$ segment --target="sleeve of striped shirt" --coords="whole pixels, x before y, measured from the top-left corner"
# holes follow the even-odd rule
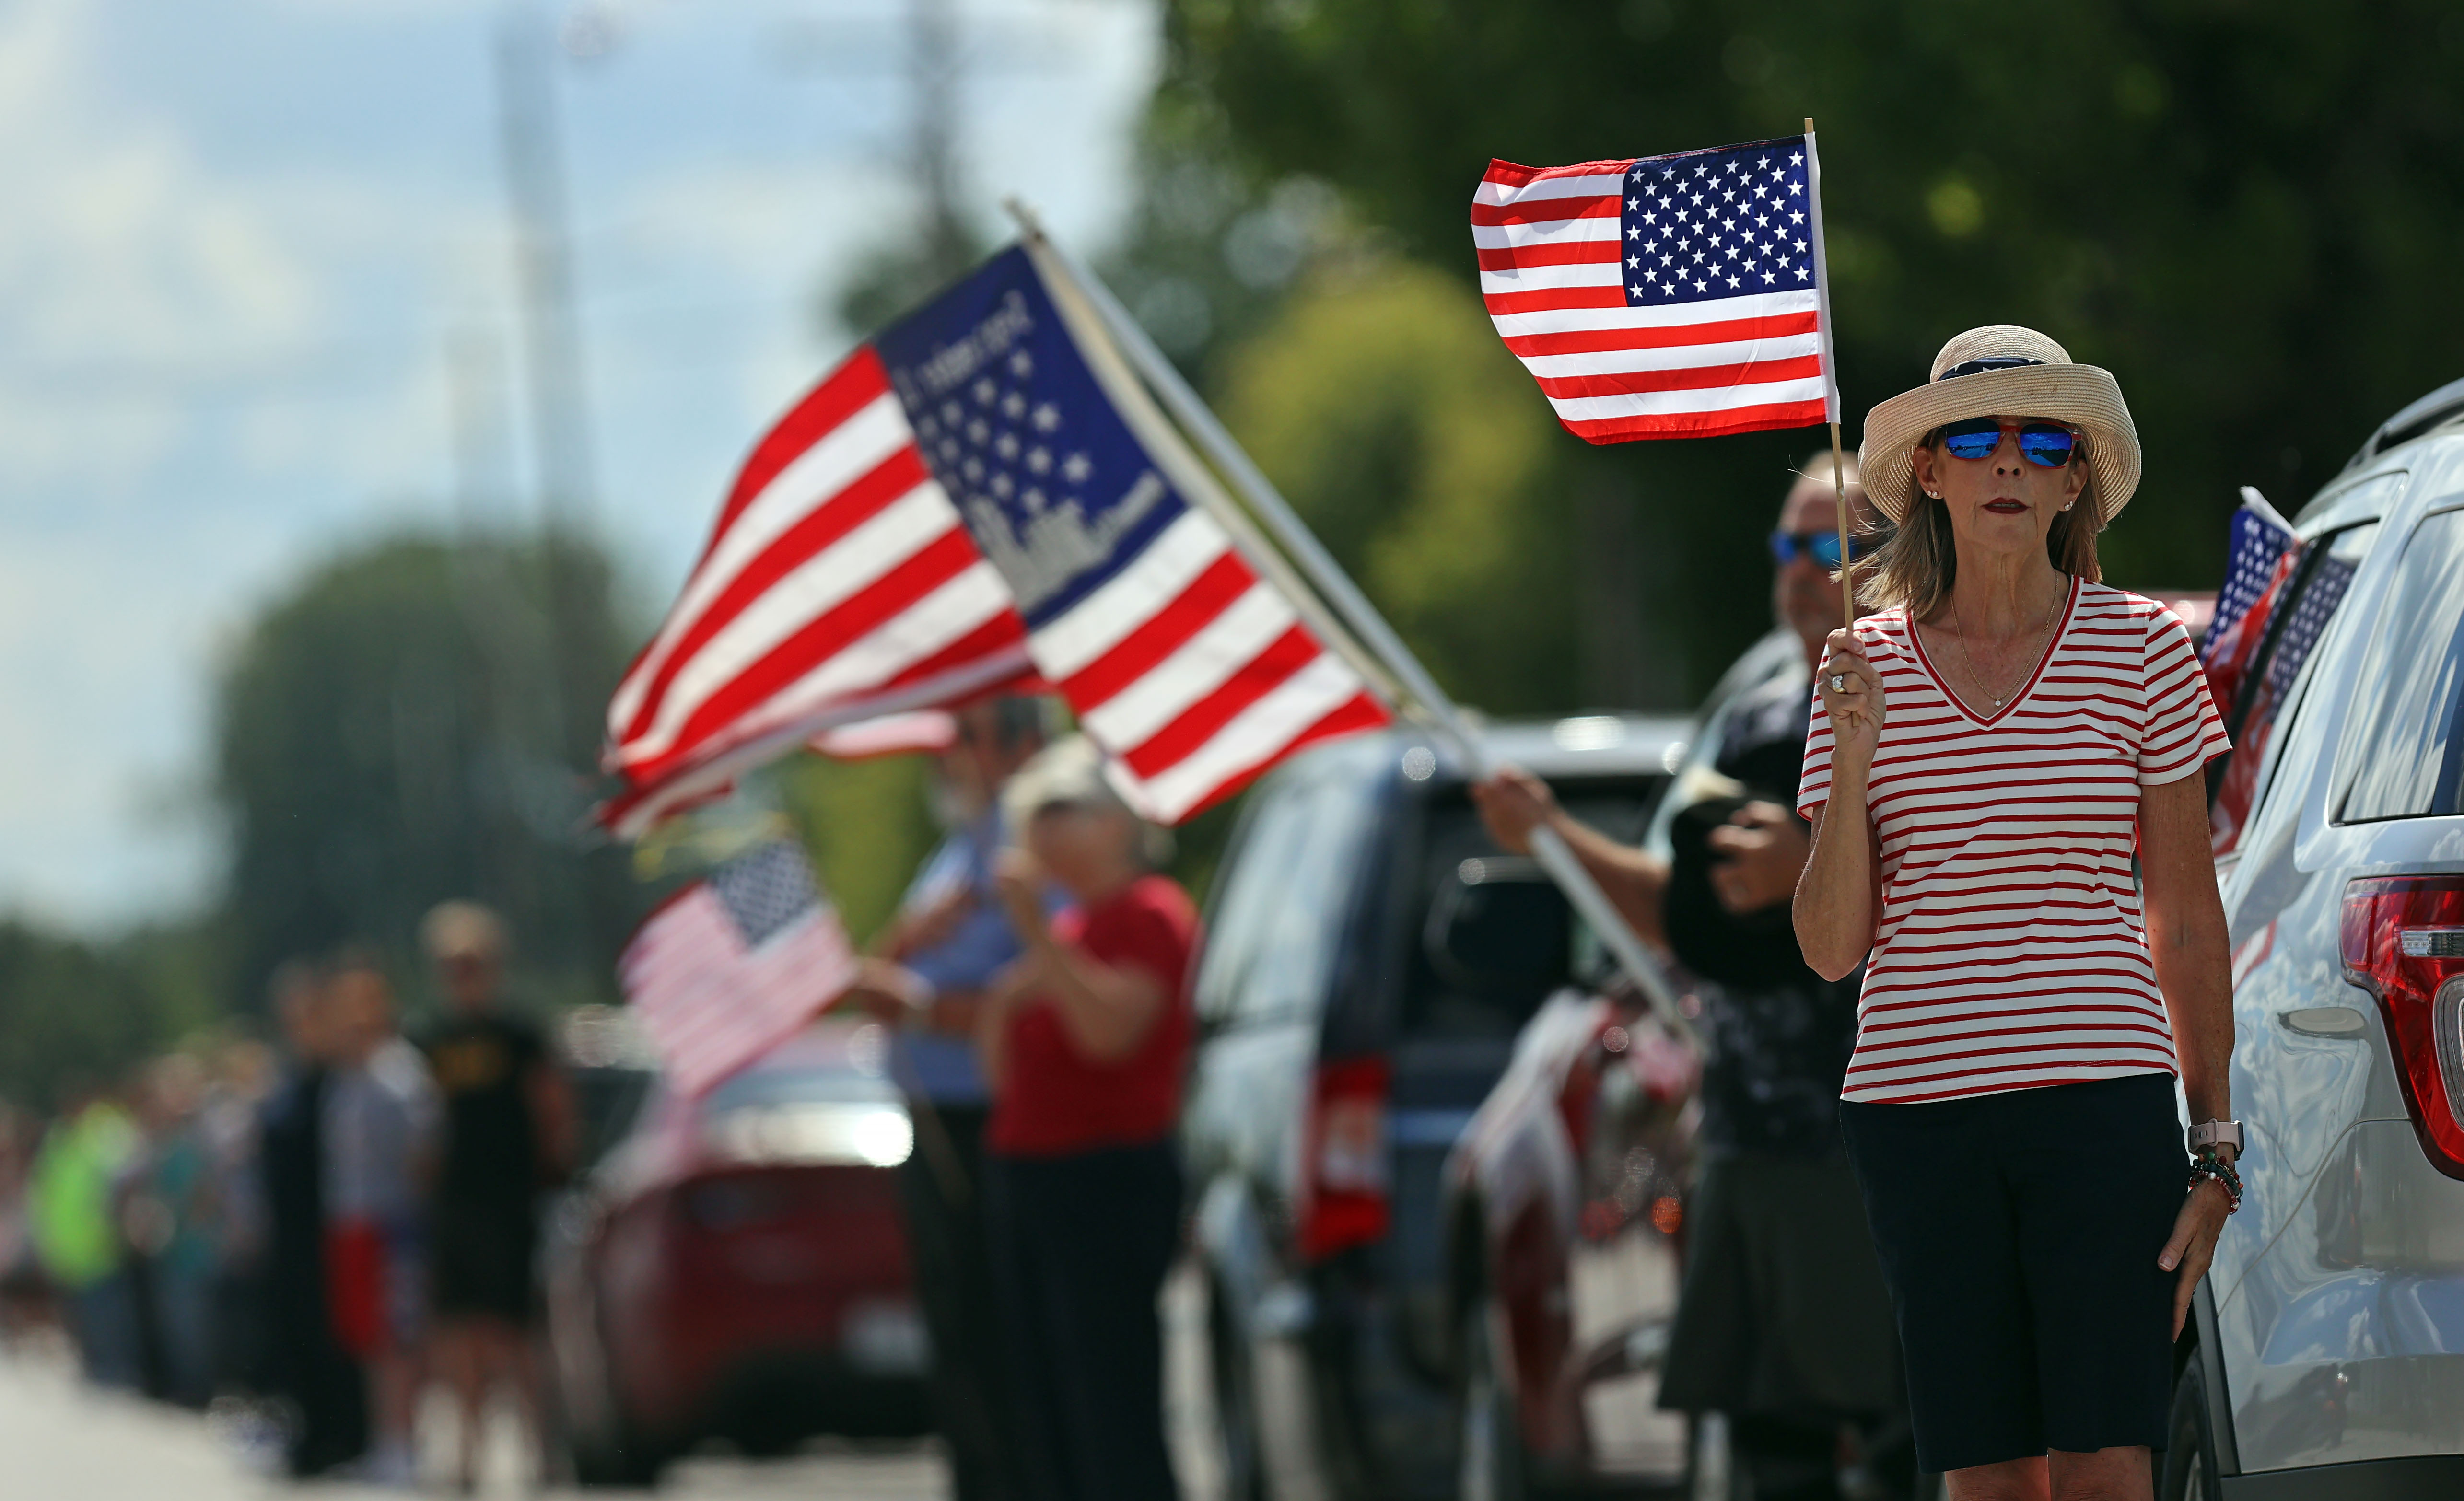
[[[2144,655],[2146,714],[2138,757],[2138,781],[2144,785],[2164,785],[2195,772],[2231,746],[2186,628],[2170,611],[2158,608],[2150,619]]]

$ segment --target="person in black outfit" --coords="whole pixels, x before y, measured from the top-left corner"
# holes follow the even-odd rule
[[[275,1007],[293,1055],[289,1074],[267,1102],[260,1122],[258,1164],[268,1222],[267,1274],[263,1306],[268,1317],[267,1373],[271,1390],[292,1409],[286,1466],[296,1477],[313,1477],[360,1458],[370,1441],[367,1398],[362,1367],[343,1350],[331,1328],[323,1264],[324,1249],[322,1106],[333,1038],[322,976],[305,962],[294,961],[277,970],[273,985]]]
[[[543,1469],[547,1468],[541,1377],[534,1344],[540,1313],[535,1273],[539,1196],[567,1167],[570,1115],[561,1080],[539,1028],[500,1011],[498,998],[505,949],[503,927],[492,911],[458,900],[434,908],[422,924],[421,938],[448,1003],[448,1018],[426,1040],[424,1048],[445,1109],[441,1158],[429,1207],[433,1369],[453,1387],[461,1404],[461,1486],[473,1489],[487,1396],[498,1381],[512,1381]]]
[[[1903,1495],[1916,1482],[1896,1330],[1857,1184],[1841,1147],[1837,1102],[1856,1034],[1859,976],[1827,982],[1802,962],[1789,904],[1811,848],[1810,828],[1793,809],[1810,723],[1814,664],[1841,616],[1836,500],[1827,451],[1812,459],[1785,500],[1773,538],[1775,629],[1716,689],[1685,767],[1661,806],[1647,849],[1627,849],[1567,816],[1537,779],[1510,766],[1474,791],[1499,845],[1520,852],[1539,822],[1556,828],[1643,937],[1670,950],[1700,986],[1706,1056],[1701,1097],[1703,1167],[1688,1205],[1685,1268],[1659,1398],[1663,1408],[1726,1416],[1739,1463],[1760,1501],[1837,1501],[1842,1428],[1855,1433],[1865,1469]],[[1863,508],[1852,466],[1850,498]]]

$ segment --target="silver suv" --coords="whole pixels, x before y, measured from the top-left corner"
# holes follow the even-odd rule
[[[2294,523],[2302,543],[2277,577],[2272,624],[2227,711],[2239,748],[2212,772],[2219,877],[2232,932],[2236,1024],[2232,1097],[2248,1129],[2245,1205],[2227,1226],[2184,1345],[2163,1494],[2230,1500],[2464,1498],[2464,382],[2455,382],[2391,418]]]

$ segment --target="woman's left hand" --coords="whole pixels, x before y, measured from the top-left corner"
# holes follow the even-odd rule
[[[1046,880],[1040,865],[1028,851],[1013,847],[1003,849],[997,856],[993,871],[995,890],[1006,916],[1023,941],[1030,943],[1047,932],[1042,893]]]
[[[2189,1194],[2177,1215],[2174,1228],[2159,1258],[2160,1268],[2168,1270],[2180,1268],[2173,1304],[2172,1333],[2177,1339],[2188,1315],[2197,1284],[2211,1263],[2214,1247],[2232,1206],[2223,1185],[2203,1178]]]

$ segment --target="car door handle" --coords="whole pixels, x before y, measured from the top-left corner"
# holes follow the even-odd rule
[[[2334,1006],[2295,1008],[2278,1013],[2278,1020],[2290,1030],[2302,1035],[2345,1040],[2357,1040],[2366,1032],[2366,1017],[2355,1007]]]

